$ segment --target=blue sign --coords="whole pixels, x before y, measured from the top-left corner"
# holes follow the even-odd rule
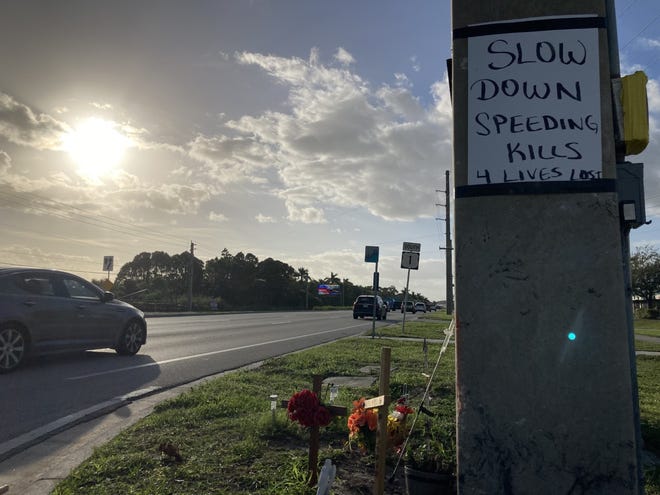
[[[366,246],[365,249],[365,262],[372,263],[378,263],[379,253],[379,247],[377,246]]]

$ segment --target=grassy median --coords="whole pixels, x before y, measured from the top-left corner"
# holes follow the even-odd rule
[[[269,396],[274,393],[284,400],[303,388],[311,388],[312,376],[361,376],[363,366],[378,366],[382,347],[391,347],[393,371],[390,380],[391,394],[395,397],[407,390],[411,397],[410,404],[416,408],[426,386],[426,376],[431,372],[440,350],[440,343],[436,340],[427,342],[374,338],[352,338],[267,361],[259,369],[229,373],[159,405],[154,413],[123,432],[111,442],[100,448],[53,491],[55,495],[131,494],[136,495],[181,494],[315,494],[316,490],[306,486],[309,432],[288,420],[284,409],[279,408],[272,415]],[[349,449],[347,445],[348,434],[345,417],[334,419],[330,425],[321,429],[320,460],[331,459],[337,467],[337,478],[333,486],[333,494],[371,493],[373,484],[374,455],[361,455],[356,448]],[[660,455],[660,393],[657,386],[660,375],[660,357],[638,358],[638,370],[643,433],[646,448]],[[432,384],[430,409],[434,414],[433,429],[451,436],[455,426],[453,345],[442,357]],[[443,313],[431,313],[419,321],[377,329],[381,337],[424,337],[440,340],[450,320]],[[374,385],[358,388],[340,387],[335,404],[350,406],[356,398],[378,396],[378,385],[374,375]],[[660,469],[647,472],[646,494],[660,495]],[[393,484],[386,485],[386,493],[403,493],[400,478],[396,478]],[[176,448],[182,459],[162,453],[159,447],[169,444]],[[429,422],[422,418],[416,435],[422,435]],[[391,472],[397,457],[390,456],[387,471]],[[325,386],[321,399],[327,403],[329,391]]]

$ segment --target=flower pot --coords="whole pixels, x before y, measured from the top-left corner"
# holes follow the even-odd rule
[[[407,495],[447,495],[455,493],[454,486],[453,476],[446,473],[439,473],[420,471],[405,465],[404,470],[405,474],[406,492]]]

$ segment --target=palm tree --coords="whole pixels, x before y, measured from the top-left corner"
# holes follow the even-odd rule
[[[296,272],[297,278],[298,276],[301,282],[305,281],[309,276],[309,270],[303,267],[299,267]]]

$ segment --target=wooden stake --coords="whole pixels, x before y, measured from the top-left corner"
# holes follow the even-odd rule
[[[378,410],[378,424],[376,454],[377,458],[376,463],[376,470],[374,490],[374,495],[383,495],[385,483],[385,467],[387,447],[387,418],[389,413],[390,397],[389,391],[390,383],[391,353],[391,348],[387,347],[382,347],[381,352],[379,394],[384,397],[383,405]]]
[[[316,425],[311,427],[310,435],[309,458],[308,470],[309,474],[309,486],[316,486],[318,479],[318,454],[320,443],[320,427]],[[321,395],[322,379],[321,375],[313,375],[313,384],[312,391],[320,398]]]

